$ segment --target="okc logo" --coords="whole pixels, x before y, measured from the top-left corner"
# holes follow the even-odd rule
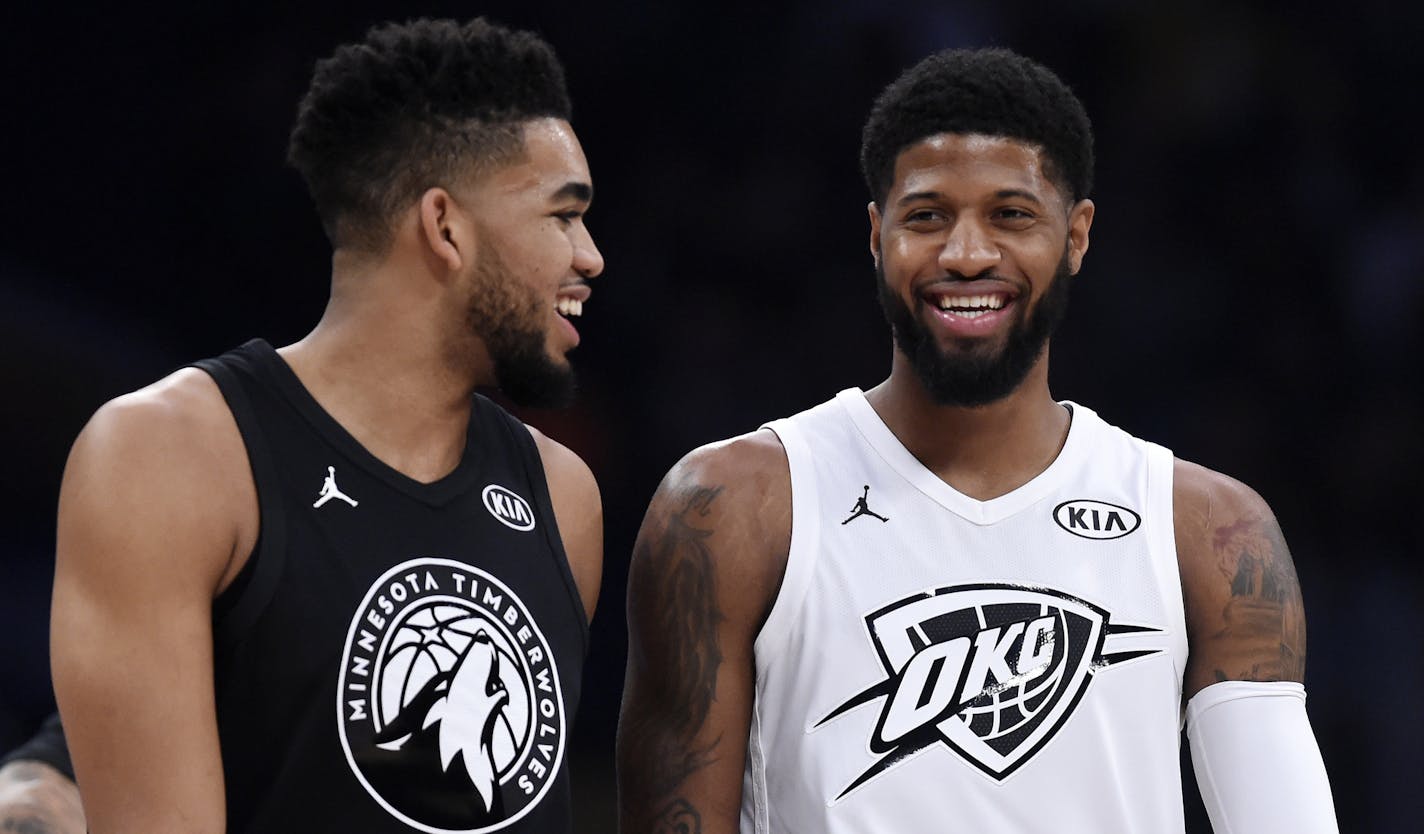
[[[884,697],[885,701],[867,747],[879,758],[836,797],[835,802],[885,771],[936,742],[944,744],[995,781],[1003,781],[1041,749],[1065,723],[1088,687],[1092,674],[1114,664],[1161,652],[1157,649],[1103,654],[1105,639],[1112,634],[1161,631],[1150,627],[1109,625],[1109,614],[1097,606],[1049,589],[989,584],[943,588],[899,600],[866,616],[866,626],[888,677],[844,702],[814,725],[818,727],[861,705]]]
[[[547,642],[520,599],[497,579],[469,565],[447,559],[414,559],[390,569],[373,584],[352,620],[343,657],[338,692],[338,721],[342,743],[353,773],[381,807],[406,824],[432,834],[492,832],[508,826],[532,810],[545,795],[561,763],[567,728],[557,671]]]

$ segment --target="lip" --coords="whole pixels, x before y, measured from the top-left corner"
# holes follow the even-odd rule
[[[560,298],[567,298],[585,303],[591,297],[591,287],[587,284],[580,281],[567,284],[560,287],[556,294],[556,300]]]
[[[1019,297],[1019,291],[1001,281],[991,279],[970,281],[936,281],[920,288],[918,296],[928,309],[930,319],[948,336],[968,339],[985,337],[1007,327]],[[1004,300],[1003,307],[991,310],[986,308],[984,312],[972,317],[963,316],[940,308],[940,302],[944,299],[962,299],[985,295],[1001,296]]]
[[[555,311],[553,315],[559,321],[559,326],[566,338],[571,343],[569,349],[577,347],[580,341],[580,336],[577,329],[571,321],[571,320]]]
[[[576,327],[571,319],[559,313],[557,309],[557,302],[562,299],[569,299],[585,304],[591,296],[592,291],[590,285],[579,280],[563,284],[556,293],[553,315],[559,321],[559,325],[570,344],[570,349],[577,347],[580,342],[580,336]]]

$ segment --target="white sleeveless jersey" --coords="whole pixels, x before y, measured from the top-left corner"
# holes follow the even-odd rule
[[[1184,831],[1179,762],[1182,680],[1187,648],[1172,521],[1172,454],[1108,425],[1089,409],[1070,403],[1072,423],[1061,454],[1043,473],[1011,493],[983,502],[957,492],[921,465],[898,441],[857,389],[813,409],[771,424],[790,458],[793,521],[790,556],[780,593],[755,643],[756,687],[742,806],[742,832],[1052,832],[1056,834],[1159,834]]]

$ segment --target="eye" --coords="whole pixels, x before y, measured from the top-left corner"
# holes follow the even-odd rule
[[[558,219],[561,224],[568,225],[579,219],[583,216],[583,210],[571,209],[559,212],[556,212],[553,216]]]
[[[1012,228],[1022,228],[1032,223],[1037,218],[1032,212],[1016,207],[1005,207],[995,211],[993,215],[995,220]]]
[[[905,225],[912,227],[924,227],[944,222],[945,216],[941,211],[931,208],[920,208],[910,211],[904,218]]]

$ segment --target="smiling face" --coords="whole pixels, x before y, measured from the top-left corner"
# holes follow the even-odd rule
[[[1077,272],[1087,247],[1094,206],[1086,199],[1072,205],[1046,173],[1039,149],[1019,141],[973,134],[938,134],[909,146],[897,156],[894,181],[882,206],[870,205],[872,251],[875,256],[882,304],[895,336],[899,364],[908,363],[932,399],[942,405],[978,406],[997,401],[1017,389],[1035,365],[1046,360],[1045,344],[1065,309],[1069,277]]]
[[[579,342],[579,334],[570,319],[579,317],[592,291],[586,281],[601,273],[604,262],[582,220],[592,198],[591,179],[583,152],[569,125],[559,119],[540,119],[524,126],[524,157],[483,177],[467,198],[478,235],[477,251],[466,277],[466,319],[471,332],[482,339],[492,361],[497,384],[516,404],[534,406],[564,405],[572,396],[574,381],[567,355]]]

